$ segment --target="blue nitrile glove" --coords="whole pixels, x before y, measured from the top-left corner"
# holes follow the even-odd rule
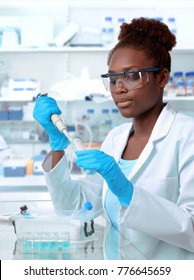
[[[69,144],[70,143],[66,136],[63,134],[55,127],[50,118],[51,115],[55,113],[59,115],[61,114],[61,111],[57,105],[56,101],[52,98],[47,96],[41,95],[43,96],[40,95],[36,101],[35,106],[33,112],[33,116],[36,121],[44,128],[48,135],[50,139],[50,145],[51,149],[55,151],[60,150],[64,150]]]
[[[101,174],[106,181],[110,190],[118,197],[119,201],[122,206],[128,206],[130,203],[132,197],[133,191],[133,186],[132,184],[125,176],[112,156],[110,156],[103,152],[98,150],[82,150],[84,151],[80,151],[76,152],[77,157],[76,162],[77,165],[85,170],[90,169],[95,170]]]

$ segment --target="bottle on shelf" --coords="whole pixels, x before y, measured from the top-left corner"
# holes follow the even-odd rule
[[[176,96],[185,96],[186,92],[185,91],[185,84],[183,76],[183,72],[181,71],[177,71],[179,72],[174,72],[174,82],[175,86]]]
[[[176,36],[177,34],[177,30],[176,21],[174,17],[171,17],[167,19],[167,24],[171,32]]]
[[[183,96],[182,97],[186,96],[185,82],[183,81],[178,81],[177,83],[176,96],[181,96],[179,97]]]
[[[113,44],[114,40],[114,30],[115,32],[114,28],[113,21],[112,17],[108,16],[104,18],[104,22],[103,23],[101,35],[102,37],[102,42],[103,46],[108,46],[112,44]]]
[[[163,22],[163,17],[155,17],[154,19],[159,21],[162,22]]]
[[[172,98],[176,96],[174,81],[172,76],[169,76],[168,82],[165,87],[164,90],[164,96],[166,96]]]
[[[193,96],[194,94],[194,72],[186,72],[185,75],[185,82],[186,92],[186,96]]]
[[[117,20],[115,28],[115,43],[119,42],[118,41],[118,36],[120,32],[120,28],[123,23],[125,22],[125,18],[121,17],[120,16]]]

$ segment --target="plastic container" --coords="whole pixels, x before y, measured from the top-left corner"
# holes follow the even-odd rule
[[[9,160],[4,160],[3,164],[4,172],[4,177],[24,177],[26,174],[26,160],[20,159],[7,159]]]
[[[0,110],[0,120],[8,120],[8,110]]]
[[[77,219],[83,222],[85,221],[89,221],[93,219],[94,218],[93,205],[89,202],[85,202],[81,209],[80,210],[80,211],[74,213],[73,216],[74,219]]]
[[[11,120],[22,120],[23,116],[23,112],[21,108],[13,108],[13,110],[10,106],[10,109],[8,111],[8,119]]]
[[[101,37],[102,35],[102,44],[105,46],[111,45],[114,41],[114,27],[112,17],[108,16],[109,17],[105,17],[102,28]]]
[[[19,214],[14,215],[12,218],[14,228],[17,239],[17,248],[20,252],[25,253],[41,253],[50,252],[56,253],[66,251],[70,251],[72,246],[73,245],[88,241],[93,240],[94,228],[94,220],[86,222],[86,219],[82,219],[74,218],[77,212],[67,211],[61,211],[51,212],[47,211],[47,213],[30,213],[30,216]]]

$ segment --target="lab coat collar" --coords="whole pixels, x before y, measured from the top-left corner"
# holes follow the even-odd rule
[[[169,105],[171,104],[166,104],[158,118],[156,123],[151,134],[149,142],[150,141],[154,142],[160,139],[165,137],[168,133],[176,116],[176,111]]]
[[[149,140],[135,164],[128,178],[130,179],[137,174],[140,169],[146,162],[146,161],[149,157],[153,151],[153,147],[156,142],[165,137],[168,133],[171,127],[176,115],[176,113],[171,107],[168,103],[163,109],[154,127]],[[113,139],[115,149],[113,155],[116,161],[118,162],[121,157],[128,140],[128,136],[133,132],[133,126],[131,122],[127,128],[129,129],[125,129],[115,136],[114,141]]]
[[[174,111],[168,103],[163,109],[157,120],[150,137],[149,142],[154,142],[160,139],[165,137],[168,133],[171,127],[176,115],[176,111]],[[127,143],[129,135],[133,133],[133,124],[129,123],[127,127],[116,135],[115,136],[113,140],[113,143],[115,148],[114,152],[114,156],[115,160],[118,160],[121,156],[124,149]]]
[[[132,123],[129,123],[126,129],[125,129],[115,136],[113,140],[114,147],[115,147],[113,156],[117,162],[121,157],[127,143],[130,134],[131,135],[133,132],[133,127]]]

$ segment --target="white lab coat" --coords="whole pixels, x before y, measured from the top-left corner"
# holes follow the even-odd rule
[[[134,246],[138,245],[138,249],[143,253],[147,254],[148,249],[150,257],[163,241],[187,250],[194,252],[194,119],[176,112],[167,104],[162,111],[155,125],[149,140],[147,144],[139,157],[128,178],[134,186],[134,193],[129,207],[120,207],[119,212],[119,227],[121,234],[130,240]],[[88,178],[78,181],[71,181],[65,156],[61,160],[51,171],[51,154],[50,152],[43,163],[48,189],[51,195],[54,206],[58,209],[72,209],[79,208],[83,201],[87,200],[93,203],[96,215],[106,212],[104,208],[104,200],[108,188],[101,175],[97,174]],[[102,150],[108,154],[113,156],[117,162],[121,156],[126,145],[132,126],[129,122],[115,128],[109,133],[102,146]]]

